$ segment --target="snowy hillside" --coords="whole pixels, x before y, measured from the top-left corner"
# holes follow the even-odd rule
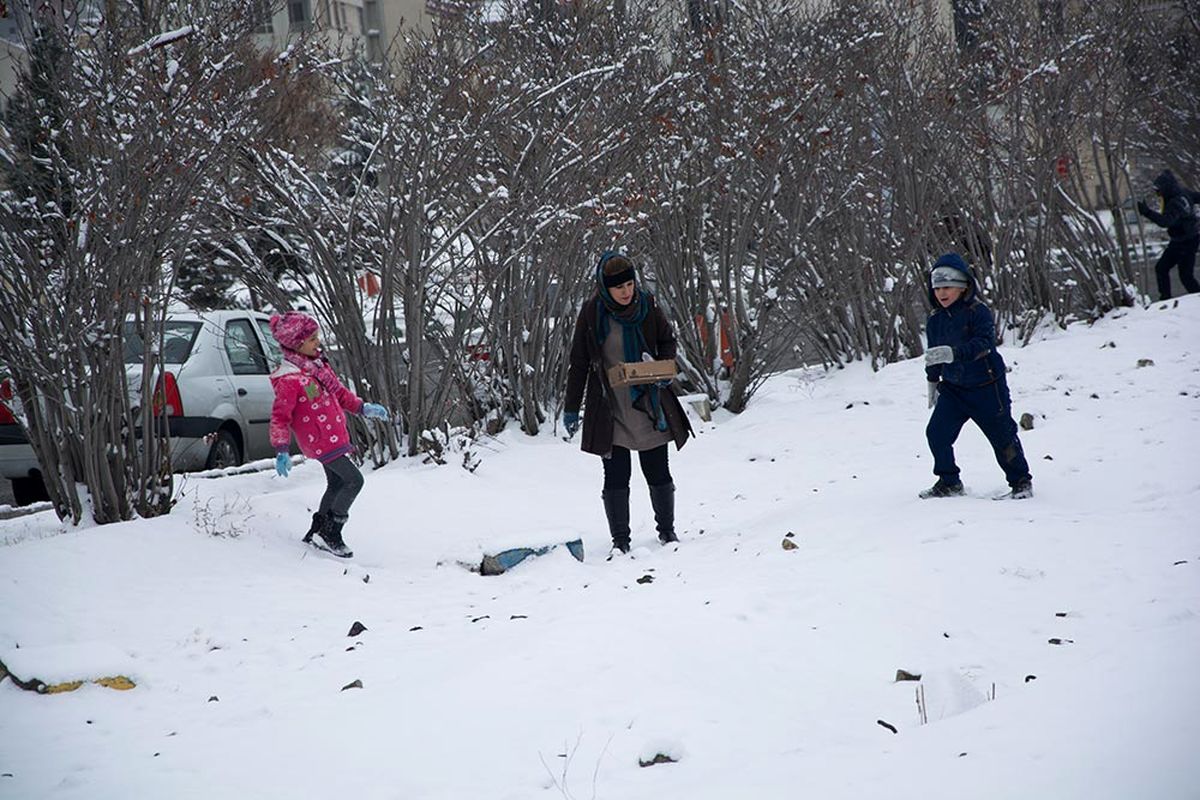
[[[921,501],[915,493],[931,483],[923,363],[780,375],[740,417],[719,416],[673,458],[681,547],[657,546],[644,482],[634,469],[634,554],[608,563],[599,461],[549,433],[533,440],[511,431],[479,448],[476,472],[406,460],[370,474],[344,534],[357,555],[349,565],[311,552],[298,542],[324,484],[316,463],[300,464],[286,481],[268,472],[188,482],[179,509],[167,518],[64,532],[50,512],[0,522],[0,660],[49,682],[123,674],[138,684],[126,692],[86,683],[76,691],[43,697],[0,681],[0,798],[460,798],[464,800],[816,798],[1045,798],[1186,800],[1200,788],[1200,295],[1045,334],[1027,348],[1005,347],[1016,414],[1032,413],[1036,427],[1021,434],[1035,476],[1033,500],[992,502],[1005,480],[978,428],[967,426],[956,448],[970,497]],[[504,548],[577,538],[586,544],[582,565],[561,548],[496,577],[480,577],[459,565]],[[900,669],[923,676],[920,682],[894,680]]]

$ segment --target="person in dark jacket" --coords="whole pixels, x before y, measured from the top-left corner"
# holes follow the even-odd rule
[[[1167,229],[1170,241],[1155,265],[1155,272],[1160,300],[1171,299],[1170,271],[1178,265],[1180,279],[1187,293],[1200,292],[1200,286],[1193,274],[1200,237],[1194,205],[1200,201],[1200,192],[1194,192],[1185,188],[1170,170],[1163,170],[1154,180],[1153,185],[1161,200],[1162,212],[1155,212],[1143,200],[1137,203],[1138,212],[1157,225]]]
[[[1008,498],[1019,499],[1032,497],[1032,479],[1012,415],[1004,361],[996,349],[995,325],[991,310],[979,300],[975,278],[965,260],[957,252],[942,255],[931,269],[929,299],[935,309],[928,319],[926,361],[929,405],[933,410],[925,432],[934,460],[935,485],[919,493],[923,499],[962,495],[964,490],[952,448],[966,421],[975,421],[989,441],[1011,488]]]
[[[583,402],[581,450],[602,457],[604,479],[602,498],[614,549],[623,553],[630,550],[630,505],[631,451],[636,451],[648,485],[660,542],[665,544],[679,541],[674,528],[675,487],[668,466],[668,445],[672,442],[681,449],[693,431],[669,382],[613,388],[609,383],[606,371],[618,362],[641,362],[648,355],[655,360],[674,360],[677,346],[671,325],[651,294],[639,288],[633,263],[621,253],[609,251],[601,255],[595,270],[596,291],[579,312],[572,342],[563,417],[567,435],[574,435],[581,425],[580,410]]]

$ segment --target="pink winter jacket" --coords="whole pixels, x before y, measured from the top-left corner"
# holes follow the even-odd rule
[[[284,361],[270,376],[275,395],[269,431],[270,441],[278,453],[289,448],[290,431],[294,431],[299,448],[305,456],[327,463],[353,450],[345,418],[344,410],[360,414],[364,401],[343,385],[327,366],[319,370],[321,379],[307,373],[288,360]]]

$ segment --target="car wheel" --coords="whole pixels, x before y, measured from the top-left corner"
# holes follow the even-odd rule
[[[206,463],[206,469],[220,469],[239,465],[243,462],[240,448],[236,440],[228,430],[221,429],[217,432],[216,437],[211,447]]]
[[[33,503],[49,500],[49,495],[40,476],[31,476],[31,477],[11,479],[14,501],[17,506],[29,505]]]

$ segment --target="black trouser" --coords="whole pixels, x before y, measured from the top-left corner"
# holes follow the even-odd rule
[[[1180,280],[1186,293],[1200,292],[1200,286],[1193,275],[1198,246],[1200,246],[1200,236],[1184,240],[1171,240],[1155,265],[1155,273],[1160,300],[1171,299],[1170,270],[1178,264]]]
[[[327,479],[327,487],[319,505],[319,512],[336,522],[343,523],[348,519],[348,510],[363,486],[364,480],[360,471],[348,456],[342,456],[323,465]]]
[[[602,459],[604,474],[604,491],[628,490],[631,477],[631,457],[629,448],[613,445],[610,457]],[[668,443],[651,450],[638,452],[641,469],[648,486],[659,486],[672,483],[668,462]]]
[[[1009,485],[1015,487],[1031,480],[1029,468],[1018,437],[1018,427],[1011,415],[1011,402],[1006,380],[1002,378],[992,383],[971,389],[941,382],[938,397],[926,430],[927,439],[934,458],[934,473],[941,479],[950,483],[959,483],[959,471],[954,458],[953,446],[962,428],[968,420],[976,422],[992,446],[998,463],[1004,471]]]

